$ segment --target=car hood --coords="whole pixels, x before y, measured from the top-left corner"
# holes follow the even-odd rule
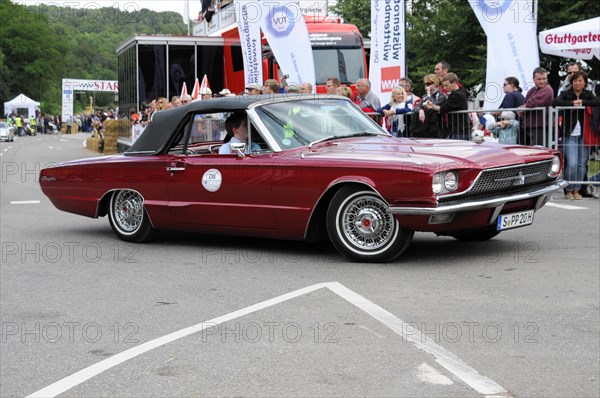
[[[518,164],[547,159],[556,152],[542,147],[529,147],[514,145],[506,145],[486,142],[479,144],[467,141],[440,139],[401,139],[383,136],[351,138],[325,142],[317,145],[307,152],[303,152],[305,156],[314,159],[330,160],[338,162],[343,160],[354,161],[383,162],[390,165],[412,163],[419,165],[426,164],[433,164],[440,168],[487,168]]]

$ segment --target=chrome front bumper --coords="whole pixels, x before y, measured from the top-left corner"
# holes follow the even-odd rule
[[[467,202],[458,204],[436,207],[397,207],[391,206],[389,210],[391,214],[414,215],[428,215],[426,216],[478,210],[489,208],[500,208],[507,203],[537,198],[535,210],[537,210],[544,204],[546,199],[551,196],[554,192],[567,186],[569,182],[562,180],[558,180],[554,184],[531,192],[503,197],[486,200]]]

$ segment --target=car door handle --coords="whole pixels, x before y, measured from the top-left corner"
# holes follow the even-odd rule
[[[166,170],[171,172],[176,171],[185,171],[186,168],[184,167],[172,166],[170,167],[166,167]]]

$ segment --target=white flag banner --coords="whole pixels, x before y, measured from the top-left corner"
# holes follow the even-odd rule
[[[261,9],[256,0],[235,0],[236,19],[238,22],[238,28],[244,67],[245,87],[252,83],[257,83],[262,85],[263,81],[262,54],[262,43],[260,27]],[[243,89],[235,88],[235,90],[242,91]]]
[[[533,86],[533,70],[539,66],[539,58],[537,38],[537,21],[534,15],[534,0],[468,0],[475,14],[487,36],[487,57],[485,98],[484,109],[497,109],[504,97],[503,82],[506,77],[513,76],[517,78],[524,90],[523,95]]]
[[[406,76],[405,45],[405,0],[393,0],[385,1],[371,0],[371,52],[369,72],[369,79],[371,83],[371,91],[378,96],[382,104],[389,103],[392,89],[399,85],[401,77]]]
[[[283,74],[289,75],[286,82],[295,84],[310,83],[315,88],[315,74],[313,54],[307,27],[302,14],[302,10],[297,3],[286,1],[262,1],[255,4],[262,8],[260,25]]]

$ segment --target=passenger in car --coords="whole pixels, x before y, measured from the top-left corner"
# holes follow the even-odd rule
[[[232,150],[230,144],[233,143],[246,143],[248,148],[248,132],[247,117],[246,113],[238,112],[228,116],[225,122],[225,126],[228,136],[231,137],[228,142],[224,143],[219,149],[219,154],[231,154]],[[252,145],[252,150],[260,150],[260,146],[254,142]],[[247,147],[245,153],[249,152]]]

